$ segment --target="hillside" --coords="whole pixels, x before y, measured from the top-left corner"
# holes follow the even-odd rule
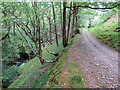
[[[1,9],[0,11],[1,19],[0,19],[2,30],[0,38],[0,45],[2,45],[1,49],[2,56],[1,60],[2,76],[0,77],[2,81],[2,88],[7,88],[11,89],[16,88],[118,88],[118,68],[119,70],[118,63],[118,55],[120,51],[119,46],[119,38],[118,38],[120,30],[118,18],[117,14],[118,14],[120,3],[115,1],[111,2],[97,2],[91,1],[85,2],[63,1],[59,2],[49,1],[35,1],[33,0],[29,2],[29,0],[23,2],[19,2],[16,0],[16,2],[0,2]]]
[[[70,77],[69,78],[67,76],[63,76],[62,70],[64,67],[65,66],[68,53],[68,49],[70,48],[73,43],[74,38],[70,43],[70,44],[64,51],[60,56],[58,60],[59,61],[55,61],[57,62],[51,64],[47,63],[44,65],[40,65],[38,58],[36,57],[28,62],[28,63],[21,67],[22,71],[20,76],[8,87],[11,88],[47,88],[45,87],[49,88],[53,88],[68,87],[77,87],[81,88],[85,87],[83,82],[81,82],[81,80],[82,76],[75,71],[77,68],[77,67],[76,63],[72,62],[70,64],[71,66],[69,68],[70,72],[69,73]],[[56,45],[52,45],[48,47],[49,50],[53,50],[54,48],[54,51],[57,51],[62,49],[59,47],[54,46]],[[64,78],[68,78],[68,80],[72,80],[68,82],[69,81],[65,82],[69,85],[67,86],[65,86],[63,85],[64,81]],[[48,52],[44,52],[43,56],[44,55],[48,57],[46,58],[52,58],[52,54],[51,56],[48,56],[49,53]],[[81,86],[78,85],[82,84],[81,85]],[[76,79],[74,80],[71,79]],[[80,77],[80,81],[79,79]]]
[[[96,25],[95,26],[90,28],[89,31],[98,39],[104,43],[118,51],[120,51],[119,46],[119,42],[118,37],[120,30],[119,26],[118,26],[120,22],[118,20],[118,15],[116,15],[112,16],[109,20],[108,19],[105,23]]]
[[[79,65],[74,61],[75,57],[74,59],[73,57],[73,61],[71,61],[70,62],[71,58],[68,63],[67,58],[69,59],[73,54],[73,56],[76,55],[74,51],[73,53],[73,50],[68,52],[68,51],[73,43],[76,37],[77,39],[78,35],[71,41],[71,42],[70,44],[64,51],[60,56],[57,62],[53,63],[54,64],[50,64],[46,63],[43,67],[42,64],[40,67],[40,64],[37,57],[36,57],[28,62],[28,63],[23,66],[22,69],[21,75],[13,82],[9,88],[47,88],[60,88],[73,87],[83,88],[87,87],[86,84],[86,82],[88,86],[88,83],[83,80],[84,76],[82,71],[84,70],[79,70]],[[89,29],[92,34],[94,35],[103,42],[108,44],[109,45],[110,45],[116,49],[118,44],[117,42],[118,32],[117,32],[113,29],[118,27],[117,24],[116,18],[115,16],[113,17],[103,24],[99,25],[96,25],[96,26]],[[49,50],[53,50],[54,48],[54,51],[59,50],[59,51],[63,48],[61,47],[57,47],[54,45],[52,45],[48,47]],[[50,56],[49,53],[44,50],[44,54],[43,54],[45,57],[53,59],[51,54]],[[100,87],[107,87],[104,85]],[[80,54],[80,58],[81,56],[83,54]],[[72,48],[74,47],[73,45]],[[79,51],[82,52],[84,51]],[[112,19],[112,23],[111,21]],[[81,48],[80,50],[82,50]],[[69,54],[70,56],[68,56]],[[78,60],[77,62],[79,62]],[[93,78],[92,76],[91,78]],[[71,52],[71,55],[70,54]]]

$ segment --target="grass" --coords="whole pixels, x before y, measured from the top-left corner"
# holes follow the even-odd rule
[[[46,63],[43,65],[41,65],[41,64],[38,57],[35,57],[22,67],[21,68],[21,73],[19,77],[8,87],[11,88],[43,88],[47,83],[49,79],[49,75],[51,74],[52,68],[52,67],[49,68],[44,71],[46,72],[41,72],[39,71],[41,68],[46,66],[50,64]],[[55,53],[61,51],[63,49],[62,44],[61,42],[59,46],[58,45],[58,48],[54,42],[53,44],[46,47],[52,52],[54,51]],[[48,60],[53,60],[55,57],[47,52],[45,48],[41,49],[43,50],[43,58],[47,59]]]
[[[97,40],[98,39],[104,43],[118,51],[120,51],[118,48],[119,47],[118,44],[118,35],[119,33],[114,30],[118,27],[118,21],[117,20],[111,23],[112,22],[106,22],[102,24],[99,24],[94,27],[90,28],[89,30],[96,38],[97,36]]]
[[[48,73],[43,73],[39,72],[39,69],[43,67],[40,63],[38,58],[36,56],[35,58],[29,61],[22,69],[21,75],[13,82],[9,88],[35,88],[39,81],[42,82],[40,81],[44,81],[44,83],[40,84],[42,83],[39,83],[39,87],[42,87],[46,84],[48,76],[47,77]],[[44,74],[44,80],[43,80],[42,76],[43,77]]]
[[[75,38],[75,36],[69,43],[68,47],[65,48],[63,53],[60,56],[57,62],[56,62],[52,64],[45,63],[45,65],[41,65],[39,60],[38,57],[36,57],[31,60],[26,64],[22,67],[21,68],[21,75],[8,87],[11,88],[58,88],[62,87],[63,82],[65,81],[64,78],[67,78],[68,80],[68,81],[66,80],[69,88],[70,87],[80,87],[78,88],[84,87],[84,84],[82,80],[78,80],[74,79],[76,80],[73,79],[76,78],[82,79],[82,75],[75,70],[78,68],[75,62],[71,62],[70,65],[68,74],[71,76],[63,75],[65,76],[62,76],[63,74],[62,70],[64,67],[66,63],[66,60],[68,52],[68,48],[72,45]],[[56,53],[62,50],[63,49],[62,44],[62,43],[57,47],[55,43],[47,47],[50,51]],[[47,59],[48,60],[53,60],[55,57],[47,52],[45,48],[42,49],[43,53],[43,58]],[[40,70],[43,66],[44,67],[48,65],[52,65],[43,72],[40,72]]]
[[[66,61],[68,53],[68,48],[72,45],[75,38],[76,37],[74,37],[67,48],[66,47],[64,52],[60,57],[58,63],[57,61],[53,68],[52,72],[50,76],[48,84],[47,83],[46,88],[72,88],[70,87],[75,88],[83,88],[87,87],[85,85],[85,83],[82,78],[83,77],[79,70],[78,69],[77,65],[74,61],[70,62],[68,67],[65,67],[67,60]],[[68,71],[69,72],[64,72],[63,69],[67,69]],[[79,80],[76,80],[77,79]],[[63,85],[64,84],[66,85]]]

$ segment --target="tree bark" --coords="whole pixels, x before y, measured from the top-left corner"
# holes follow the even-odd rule
[[[9,34],[10,30],[10,26],[7,26],[7,31],[1,38],[0,36],[0,40],[4,40]]]
[[[49,27],[50,31],[49,29],[49,35],[50,39],[49,40],[50,44],[52,44],[52,32],[51,28],[52,30],[51,25],[51,18],[48,19],[49,23]]]
[[[63,27],[62,31],[63,39],[62,37],[63,41],[63,47],[66,47],[67,46],[66,33],[66,2],[63,2]]]
[[[70,27],[71,21],[71,8],[70,8],[69,13],[69,19],[68,24],[67,37],[67,42],[68,44],[69,34]],[[71,1],[70,6],[71,7],[72,7],[72,3]]]
[[[60,1],[60,8],[61,20],[61,31],[62,29],[62,24],[63,26],[62,22],[63,18],[62,20],[62,5]]]
[[[42,57],[42,53],[41,46],[41,38],[40,33],[41,35],[40,24],[40,19],[37,12],[38,8],[37,6],[37,2],[34,2],[33,8],[34,8],[35,15],[36,19],[36,27],[37,25],[36,30],[37,32],[36,33],[37,37],[36,35],[37,39],[36,38],[37,41],[35,43],[37,49],[38,55],[41,56],[41,57],[40,56],[39,59],[42,65],[43,63],[44,65],[44,60],[41,58]]]
[[[56,39],[56,44],[58,47],[58,39],[57,32],[56,23],[56,19],[54,7],[53,2],[52,3],[53,14],[54,22],[54,27],[55,31],[56,35],[55,33]]]
[[[75,15],[76,11],[75,13],[75,8],[73,8],[73,16],[72,20],[73,18],[72,23],[72,28],[71,33],[71,37],[74,37],[74,33],[75,25]],[[75,6],[75,3],[73,3],[73,6]]]
[[[110,7],[102,7],[104,8],[97,7],[85,6],[79,5],[79,6],[67,7],[65,8],[74,8],[79,7],[77,8],[81,7],[84,8],[97,9],[112,9],[120,6],[120,3],[119,3],[115,5]]]

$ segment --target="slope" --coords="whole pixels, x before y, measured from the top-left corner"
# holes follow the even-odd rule
[[[120,30],[119,26],[118,26],[120,22],[118,21],[118,17],[119,16],[115,15],[112,17],[104,23],[96,25],[88,30],[98,39],[109,46],[114,48],[115,50],[120,51],[119,47],[118,49],[119,45],[118,42],[119,42],[118,38],[119,39],[118,37]]]

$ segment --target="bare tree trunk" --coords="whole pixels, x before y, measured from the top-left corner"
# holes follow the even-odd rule
[[[68,44],[69,35],[70,23],[71,25],[70,21],[71,23],[71,8],[70,8],[69,13],[69,19],[68,24],[67,37],[67,42]],[[71,7],[72,7],[72,3],[71,1],[70,6]]]
[[[38,17],[38,25],[37,23],[38,27],[38,46],[39,44],[38,48],[39,46],[38,52],[40,56],[42,56],[41,43],[41,38],[40,33],[41,35],[40,24],[40,19]],[[44,60],[40,57],[39,58],[41,62],[41,64],[44,64]]]
[[[44,34],[46,33],[42,32],[42,39],[43,47],[45,47],[45,43],[44,45],[45,41]],[[42,21],[43,27],[42,29],[44,32],[45,28],[45,24],[44,19],[44,15],[42,15],[42,17],[43,23]]]
[[[79,33],[78,24],[78,16],[77,15],[78,11],[78,7],[77,6],[75,10],[77,10],[75,12],[76,24],[75,34],[78,34]]]
[[[34,2],[34,5],[33,5],[35,13],[36,21],[36,27],[37,25],[36,29],[37,33],[36,32],[37,36],[36,35],[37,39],[36,38],[37,42],[35,42],[35,43],[37,50],[39,57],[40,55],[39,59],[42,65],[43,63],[44,65],[44,60],[41,58],[42,56],[41,43],[41,39],[40,32],[41,34],[40,29],[40,19],[37,12],[38,8],[37,6],[37,2]]]
[[[89,17],[89,24],[88,28],[92,27],[91,26],[91,19]]]
[[[74,31],[75,23],[75,12],[73,8],[73,13],[72,24],[71,37],[75,36],[74,35]]]
[[[60,1],[60,8],[61,20],[61,31],[62,29],[62,19],[63,21],[62,16],[62,5]]]
[[[54,27],[55,31],[56,41],[57,47],[58,45],[58,39],[57,32],[56,23],[56,19],[54,7],[53,2],[52,3],[53,14],[54,22]]]
[[[67,46],[66,33],[66,2],[63,2],[63,27],[62,31],[63,39],[63,47],[66,47]]]
[[[51,22],[51,18],[48,19],[49,23],[49,30],[50,28],[49,35],[50,39],[49,40],[50,44],[52,44],[52,33]]]

